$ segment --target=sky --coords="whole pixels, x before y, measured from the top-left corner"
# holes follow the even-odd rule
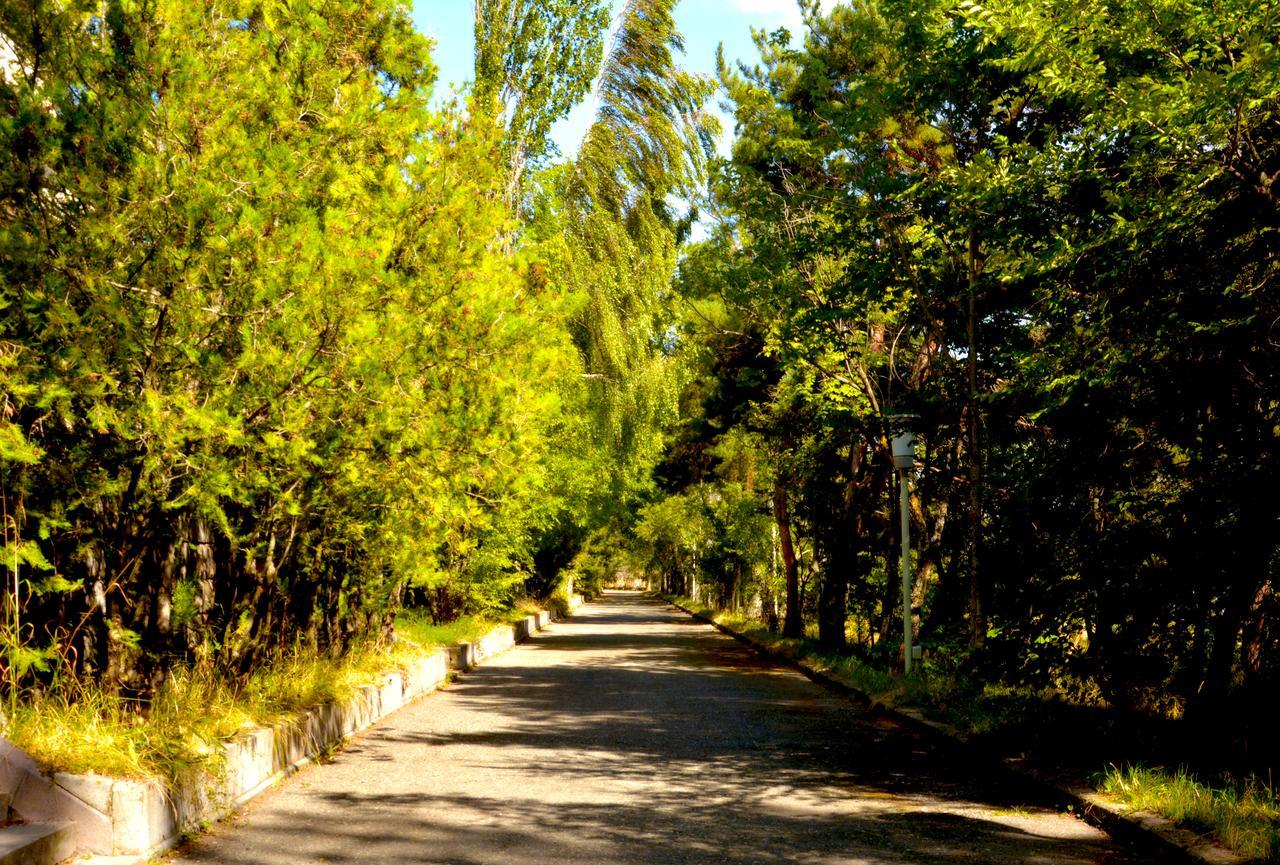
[[[723,43],[727,59],[754,62],[757,56],[750,34],[753,27],[770,31],[785,26],[797,35],[802,26],[799,10],[795,0],[681,0],[676,9],[677,24],[685,39],[686,54],[682,65],[692,71],[714,74],[716,47]],[[437,97],[448,95],[451,85],[468,85],[472,76],[473,44],[473,0],[413,0],[413,15],[416,27],[436,40],[435,60],[440,69]],[[573,154],[591,119],[592,105],[589,98],[553,129],[552,136],[562,153]],[[721,155],[727,155],[732,136],[732,121],[722,114],[725,133],[720,144]],[[621,7],[621,0],[615,0],[615,7]]]

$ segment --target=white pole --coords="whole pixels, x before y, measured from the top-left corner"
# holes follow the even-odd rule
[[[909,502],[908,469],[900,469],[901,555],[901,574],[903,630],[904,673],[908,675],[912,672],[912,642],[911,587],[909,526]]]

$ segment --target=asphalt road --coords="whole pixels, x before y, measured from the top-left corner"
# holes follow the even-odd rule
[[[1051,810],[990,766],[932,745],[792,672],[769,666],[748,649],[667,605],[632,594],[615,593],[503,655],[441,692],[395,713],[351,743],[330,762],[308,768],[177,854],[176,862],[269,865],[288,863],[457,863],[461,865],[739,863],[920,865],[1144,863],[1083,821]]]

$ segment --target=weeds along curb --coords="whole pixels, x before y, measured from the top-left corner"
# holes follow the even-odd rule
[[[27,822],[73,824],[77,854],[84,865],[143,865],[209,824],[227,817],[264,792],[396,711],[445,686],[454,672],[466,672],[528,638],[562,616],[542,610],[510,625],[499,625],[455,654],[442,649],[425,656],[407,672],[389,674],[381,684],[365,686],[349,699],[321,705],[281,724],[249,730],[225,744],[226,764],[171,789],[157,779],[133,780],[90,775],[44,775],[31,759],[6,742],[0,744],[0,782],[16,791],[14,806]],[[582,602],[575,597],[570,604],[570,615]]]
[[[1163,862],[1188,863],[1192,865],[1253,865],[1257,862],[1225,848],[1154,814],[1128,809],[1100,793],[1081,786],[1065,784],[1023,764],[1018,760],[997,755],[974,743],[970,736],[954,726],[930,719],[917,710],[890,706],[789,652],[761,643],[695,610],[655,593],[656,598],[744,644],[773,661],[796,670],[815,682],[841,693],[874,713],[882,714],[917,732],[967,750],[985,759],[996,760],[1002,769],[1044,791],[1052,799],[1113,836],[1143,849]]]

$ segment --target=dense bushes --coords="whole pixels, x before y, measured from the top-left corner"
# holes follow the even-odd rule
[[[670,152],[661,172],[630,176],[617,170],[624,146],[603,120],[581,164],[550,169],[528,161],[546,142],[518,143],[498,100],[535,81],[481,82],[473,106],[431,109],[431,49],[400,6],[381,0],[203,4],[110,2],[7,6],[0,15],[4,51],[0,98],[0,482],[4,524],[4,665],[9,691],[70,676],[124,694],[155,694],[173,666],[195,660],[234,678],[293,648],[339,656],[355,643],[388,635],[396,609],[408,599],[445,619],[503,609],[528,590],[548,595],[592,528],[625,504],[652,453],[670,366],[648,334],[661,325],[654,295],[671,275],[676,227],[662,204],[682,170],[697,171],[698,151]],[[580,98],[601,58],[600,8],[539,12],[569,16],[577,41],[537,80],[561,83],[524,93],[520,118],[540,130]],[[646,2],[627,27],[648,27],[643,69],[625,56],[611,57],[618,90],[663,80],[690,83],[672,67],[670,4]],[[689,119],[655,110],[651,129],[681,130]],[[496,43],[518,67],[525,45]],[[678,108],[696,110],[703,83]]]

